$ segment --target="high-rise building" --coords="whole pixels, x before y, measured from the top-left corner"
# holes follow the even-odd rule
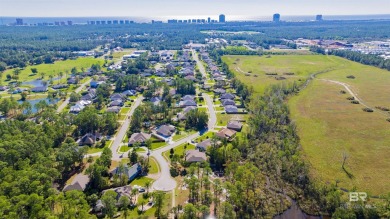
[[[226,22],[225,16],[226,15],[222,14],[220,15],[219,16],[219,22],[222,23]]]
[[[208,16],[207,22],[210,23],[211,22],[211,18],[209,17]]]
[[[323,20],[323,16],[321,15],[316,15],[316,21],[322,21]]]
[[[23,19],[19,18],[16,18],[16,25],[23,25]]]
[[[67,25],[72,26],[73,24],[73,22],[71,21],[67,21]]]
[[[278,14],[274,14],[273,17],[273,21],[275,22],[279,22],[280,20],[280,14],[276,13]]]

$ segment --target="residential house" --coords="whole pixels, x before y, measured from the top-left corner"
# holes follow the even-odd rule
[[[236,132],[240,132],[242,128],[243,124],[240,122],[235,120],[232,120],[227,124],[227,128],[233,130],[238,131]]]
[[[4,91],[9,88],[6,86],[0,86],[0,91]]]
[[[221,95],[220,99],[223,100],[227,99],[234,100],[235,99],[235,95],[230,93],[225,93]]]
[[[111,95],[110,98],[111,101],[119,100],[122,101],[124,100],[124,96],[123,95],[118,93],[115,93]]]
[[[197,109],[196,108],[196,106],[188,106],[184,108],[183,112],[179,113],[178,116],[178,120],[184,120],[186,119],[186,115],[189,111]]]
[[[149,140],[151,138],[151,134],[143,133],[133,133],[130,138],[128,142],[129,147],[130,146],[137,142],[141,144],[142,145],[144,145],[148,139]]]
[[[66,88],[69,86],[66,84],[60,84],[56,85],[53,85],[52,88],[55,89],[61,89]]]
[[[174,126],[170,125],[163,125],[159,127],[156,131],[157,134],[162,136],[165,137],[169,137],[175,132],[176,128]]]
[[[77,79],[74,77],[72,77],[67,80],[67,84],[77,84]]]
[[[136,92],[135,90],[127,90],[123,92],[122,91],[122,96],[125,96],[123,97],[128,96],[133,96],[137,93]]]
[[[179,106],[183,108],[185,107],[194,106],[195,106],[196,108],[197,104],[194,100],[182,100],[184,101],[180,101]]]
[[[238,108],[236,106],[230,105],[226,105],[224,108],[226,113],[231,114],[238,113]]]
[[[35,87],[31,89],[31,92],[39,93],[42,92],[47,92],[48,89],[47,86],[37,86],[39,87]]]
[[[111,107],[115,106],[122,107],[124,104],[122,100],[121,99],[117,99],[117,100],[112,101],[110,104]]]
[[[218,88],[214,90],[214,93],[219,94],[225,94],[226,92],[226,90],[221,88]]]
[[[197,150],[188,150],[186,153],[185,159],[187,163],[188,162],[192,163],[195,162],[203,162],[207,161],[207,158],[205,153],[203,152],[201,152]]]
[[[211,139],[209,139],[211,138],[207,139],[201,142],[196,145],[196,149],[198,149],[200,151],[206,151],[208,147],[209,147],[213,144],[211,144]]]
[[[235,106],[235,101],[230,99],[224,99],[222,100],[221,101],[221,102],[223,106],[227,106],[230,105]]]
[[[122,174],[120,168],[118,167],[111,171],[110,173],[113,175],[118,174],[116,175],[124,174],[126,175],[129,181],[131,181],[135,179],[141,172],[142,168],[140,164],[138,163],[137,163],[130,167],[129,167],[126,165],[125,164]]]
[[[108,107],[106,110],[106,112],[109,112],[118,114],[120,112],[121,108],[122,107],[116,106],[111,106],[113,107]]]
[[[229,141],[233,140],[236,135],[236,131],[226,128],[222,129],[215,135],[220,138],[229,140]]]
[[[73,179],[71,184],[70,185],[66,185],[63,190],[64,192],[73,190],[84,191],[86,187],[90,180],[88,175],[86,175],[79,173],[81,174],[77,174],[75,178]]]
[[[93,145],[102,138],[101,134],[99,133],[94,134],[90,133],[85,134],[79,141],[79,144],[80,146],[85,145],[89,145],[89,146]]]
[[[160,97],[153,97],[150,99],[150,103],[151,101],[155,106],[159,105],[161,101]]]

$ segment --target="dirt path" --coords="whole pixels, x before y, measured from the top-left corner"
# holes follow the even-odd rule
[[[374,107],[372,107],[366,104],[362,99],[358,97],[357,93],[353,92],[348,84],[342,82],[326,79],[318,79],[320,80],[329,82],[337,84],[343,86],[351,96],[353,96],[355,100],[359,101],[359,103],[365,107],[372,109],[374,109]],[[387,113],[383,112],[382,111],[378,109],[379,110],[374,110],[374,112],[376,111],[383,115],[387,116],[388,117],[389,115]]]

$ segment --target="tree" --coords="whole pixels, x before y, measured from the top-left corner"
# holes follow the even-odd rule
[[[117,211],[116,204],[116,198],[117,194],[116,192],[112,190],[108,190],[102,195],[101,199],[103,203],[104,207],[103,212],[110,218],[114,218],[115,215]]]
[[[154,194],[154,199],[155,205],[154,205],[156,209],[155,216],[158,218],[160,218],[162,209],[163,208],[165,193],[161,192],[157,192],[155,193]]]
[[[194,127],[195,128],[200,131],[201,130],[203,130],[206,126],[207,128],[208,120],[208,115],[206,112],[195,109],[196,110],[190,110],[186,115],[186,128],[189,129]]]
[[[86,148],[80,149],[79,148],[78,144],[75,142],[73,138],[66,138],[64,142],[63,142],[58,150],[56,159],[59,163],[59,166],[62,166],[61,171],[63,170],[68,171],[73,168],[75,163],[82,163],[83,158],[86,153]]]
[[[195,206],[193,204],[189,203],[190,204],[185,205],[184,209],[183,218],[186,219],[197,219],[197,210]]]
[[[128,205],[129,207],[130,202],[129,198],[126,196],[121,196],[118,202],[121,209],[121,210],[125,210],[128,209]]]
[[[29,94],[25,91],[24,90],[21,94],[21,100],[24,101],[25,101],[28,95]]]
[[[70,94],[70,98],[69,101],[72,102],[76,102],[80,100],[81,96],[80,94],[73,92]]]
[[[130,165],[133,165],[137,163],[138,161],[138,155],[134,147],[131,151],[130,153],[129,151]]]

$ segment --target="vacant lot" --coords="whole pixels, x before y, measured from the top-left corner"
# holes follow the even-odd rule
[[[223,58],[241,81],[254,87],[254,91],[261,94],[269,85],[296,81],[301,82],[312,74],[322,72],[303,90],[296,96],[290,98],[289,103],[292,119],[296,122],[305,158],[310,164],[312,168],[311,174],[320,181],[333,183],[340,181],[338,185],[349,190],[355,187],[360,191],[365,191],[375,195],[383,194],[390,191],[390,185],[388,181],[388,174],[390,170],[390,160],[388,155],[390,151],[390,123],[386,121],[390,114],[374,108],[378,106],[390,108],[390,100],[388,96],[390,89],[390,72],[376,68],[355,63],[338,57],[330,56],[307,55],[270,56],[270,58],[254,56],[227,56]],[[343,85],[334,82],[344,83],[359,99],[363,103],[374,109],[373,113],[363,112],[363,104],[352,104],[346,98],[351,96]],[[285,80],[277,80],[272,76],[267,76],[266,73],[273,73],[286,78]],[[342,169],[343,155],[347,156],[345,167],[346,171]],[[243,72],[252,72],[248,77]],[[350,75],[354,75],[354,79],[346,78]],[[294,75],[284,75],[287,73],[294,73]],[[341,94],[342,89],[347,94]]]
[[[337,57],[331,56],[309,55],[273,55],[271,56],[224,56],[223,59],[229,66],[230,70],[234,72],[237,78],[250,86],[253,86],[255,92],[259,93],[263,93],[267,86],[274,84],[289,83],[295,82],[301,83],[309,76],[315,73],[327,71],[338,68],[343,65],[343,63],[348,61]]]
[[[298,127],[298,132],[304,152],[313,169],[312,173],[322,181],[335,183],[337,179],[340,180],[339,186],[347,189],[351,189],[355,186],[361,191],[366,191],[376,195],[383,194],[390,191],[389,177],[390,169],[390,161],[389,157],[390,149],[390,123],[385,120],[381,114],[364,112],[361,105],[352,104],[345,98],[349,95],[344,94],[340,94],[340,85],[324,81],[316,80],[303,91],[299,95],[294,97],[289,101],[292,117],[295,121]],[[343,154],[347,154],[346,168],[353,176],[351,179],[347,174],[342,168]]]

